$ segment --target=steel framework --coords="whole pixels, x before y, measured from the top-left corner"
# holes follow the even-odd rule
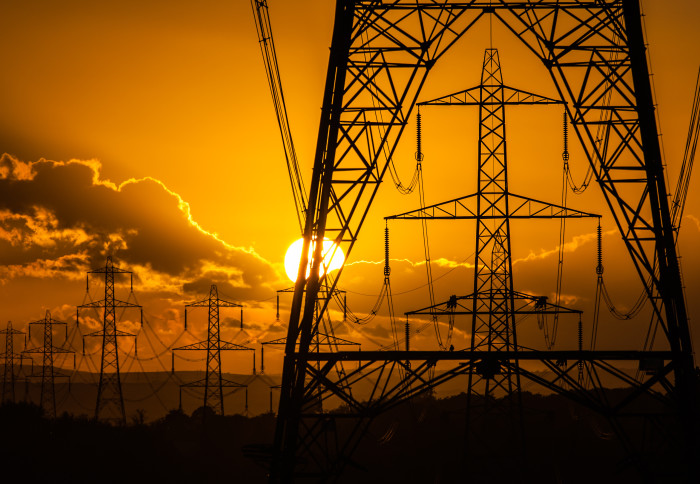
[[[246,410],[247,408],[247,385],[237,383],[223,378],[221,372],[221,351],[255,351],[252,348],[220,340],[220,308],[231,308],[235,307],[242,308],[242,305],[219,298],[216,285],[211,285],[208,298],[185,305],[185,320],[187,320],[187,308],[198,307],[208,307],[208,321],[207,340],[175,348],[171,351],[206,351],[206,373],[204,379],[181,385],[181,389],[187,387],[204,388],[204,395],[203,406],[211,408],[217,415],[224,415],[224,401],[223,388],[246,388]],[[174,370],[174,352],[173,354],[173,372]]]
[[[41,347],[25,349],[22,353],[31,354],[42,354],[42,368],[40,374],[31,373],[27,378],[41,378],[41,389],[40,404],[45,414],[49,418],[56,418],[55,380],[56,377],[68,378],[70,382],[70,375],[61,373],[54,368],[56,354],[74,354],[74,351],[61,347],[54,346],[53,341],[53,327],[57,325],[63,325],[66,332],[66,337],[64,343],[67,341],[67,323],[55,320],[51,316],[50,311],[47,310],[44,319],[29,323],[29,338],[31,341],[31,329],[32,325],[41,325],[43,330],[43,343]]]
[[[538,315],[581,312],[548,303],[547,298],[534,296],[515,291],[512,270],[510,222],[512,218],[540,219],[598,217],[591,214],[517,195],[509,191],[506,130],[506,106],[560,104],[560,101],[517,89],[504,85],[498,49],[490,48],[485,51],[480,85],[429,101],[421,102],[418,106],[479,106],[479,133],[478,164],[476,177],[478,186],[475,194],[386,218],[397,220],[426,219],[475,220],[477,224],[473,292],[467,296],[453,296],[447,301],[425,308],[406,312],[407,315],[447,315],[452,329],[456,314],[471,315],[471,351],[495,352],[520,350],[517,340],[516,317],[534,310]],[[467,422],[471,422],[472,408],[472,396],[479,395],[483,404],[482,415],[498,411],[497,398],[504,404],[504,416],[511,422],[512,440],[522,441],[521,389],[519,364],[517,358],[501,369],[501,358],[486,358],[468,374],[467,395]]]
[[[103,308],[103,326],[102,330],[86,334],[83,337],[102,337],[102,344],[100,373],[94,419],[102,420],[124,426],[126,422],[126,416],[122,391],[118,349],[118,337],[134,337],[136,335],[117,329],[117,309],[140,309],[140,324],[143,320],[143,311],[141,306],[127,301],[122,301],[115,298],[115,274],[128,274],[130,278],[130,287],[133,294],[133,273],[115,266],[110,255],[106,261],[105,267],[88,272],[86,284],[89,290],[89,274],[104,274],[104,299],[77,306],[76,322],[79,322],[80,309],[94,309]]]
[[[549,73],[608,206],[654,313],[653,324],[662,329],[655,350],[557,353],[531,350],[518,352],[518,361],[537,360],[555,376],[549,380],[521,368],[521,375],[602,412],[615,424],[620,416],[634,413],[633,398],[643,393],[659,403],[657,420],[668,414],[677,417],[670,434],[687,466],[678,470],[688,482],[694,481],[693,455],[697,455],[696,382],[692,348],[664,176],[638,0],[567,0],[379,1],[337,0],[331,48],[304,228],[305,241],[290,314],[270,482],[289,482],[302,479],[326,481],[338,478],[374,415],[459,374],[465,375],[485,358],[483,351],[436,352],[351,352],[317,353],[309,349],[318,326],[317,307],[323,244],[315,244],[309,278],[305,276],[311,242],[327,237],[336,241],[349,256],[428,74],[458,40],[487,15],[518,37]],[[600,385],[591,393],[577,382],[578,361],[583,361],[587,375],[598,383],[602,371],[631,386],[633,396],[613,403]],[[620,370],[622,362],[638,364],[651,359],[662,362],[656,370],[633,377]],[[318,397],[340,399],[346,406],[342,415],[330,411],[316,412]],[[373,392],[360,398],[345,390],[368,376],[377,380]],[[641,468],[646,458],[630,439],[623,440]],[[344,362],[362,360],[357,371],[331,371]],[[341,436],[337,419],[349,420],[348,408],[355,423]],[[428,371],[439,362],[453,366],[431,377]],[[507,350],[497,359],[502,367],[509,366]],[[321,316],[328,302],[321,301]]]
[[[6,329],[0,331],[0,334],[4,334],[6,338],[5,352],[0,355],[3,359],[4,369],[2,391],[2,397],[0,402],[15,402],[15,361],[19,360],[21,365],[22,359],[29,358],[21,353],[15,353],[14,348],[14,335],[27,333],[22,331],[13,329],[11,321],[8,321]]]

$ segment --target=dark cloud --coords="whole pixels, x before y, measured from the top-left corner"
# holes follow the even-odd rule
[[[6,154],[0,158],[0,263],[5,269],[2,275],[5,279],[15,276],[51,277],[61,273],[68,277],[84,277],[85,270],[103,265],[106,256],[111,255],[125,268],[134,270],[142,290],[161,291],[176,288],[187,292],[207,294],[211,284],[217,284],[224,293],[239,299],[249,298],[258,299],[270,297],[272,293],[267,285],[277,280],[277,275],[271,265],[251,249],[232,246],[202,228],[191,218],[188,204],[158,180],[150,178],[126,181],[119,186],[101,179],[99,161],[81,161],[59,162],[44,160],[26,163]]]
[[[241,322],[240,317],[225,317],[220,320],[221,327],[232,328],[240,328]],[[228,311],[236,311],[239,316],[240,314],[240,309],[238,308],[233,309],[228,309]],[[245,315],[244,318],[245,321]]]

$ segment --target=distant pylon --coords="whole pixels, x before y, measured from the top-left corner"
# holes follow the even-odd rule
[[[471,316],[470,350],[489,352],[496,356],[498,352],[521,351],[516,335],[516,316],[530,313],[534,310],[542,314],[575,313],[580,312],[547,303],[547,298],[534,296],[515,291],[512,274],[510,221],[514,219],[552,219],[594,217],[598,216],[518,195],[509,190],[506,139],[506,106],[560,104],[560,101],[517,89],[504,85],[498,51],[494,48],[485,49],[480,85],[418,104],[422,106],[479,106],[479,142],[477,180],[477,192],[457,199],[462,206],[471,208],[468,213],[433,216],[438,210],[454,204],[454,200],[388,218],[434,218],[475,220],[477,224],[475,248],[473,293],[467,296],[454,296],[446,302],[406,314],[465,314]],[[520,401],[520,367],[517,357],[506,364],[496,358],[485,358],[471,367],[468,383],[468,407],[472,395],[482,395],[486,406],[497,397],[504,397],[510,408]]]
[[[61,377],[70,378],[70,376],[56,371],[54,367],[56,354],[74,354],[74,351],[53,345],[53,325],[63,325],[66,329],[66,323],[52,319],[50,312],[47,309],[45,319],[32,322],[29,325],[29,336],[31,341],[31,329],[32,325],[43,325],[43,342],[42,346],[23,350],[26,354],[42,354],[43,358],[42,369],[40,375],[33,372],[28,377],[41,378],[41,394],[40,398],[41,406],[48,418],[56,418],[55,377]],[[67,329],[64,343],[67,341]]]
[[[242,307],[242,305],[220,299],[216,285],[211,285],[209,297],[200,301],[185,305],[185,321],[187,321],[187,308],[194,307],[208,307],[208,340],[174,348],[172,352],[183,350],[206,350],[207,354],[206,360],[207,362],[205,378],[197,381],[181,385],[181,387],[193,387],[204,388],[204,407],[210,407],[217,415],[224,415],[224,408],[223,387],[246,388],[246,410],[247,408],[247,385],[240,384],[223,378],[221,372],[221,351],[229,350],[244,351],[253,351],[255,349],[220,340],[220,308]],[[174,370],[174,352],[173,354],[173,372]]]
[[[93,337],[102,336],[102,348],[100,374],[95,412],[95,419],[123,425],[126,423],[126,417],[122,392],[120,374],[118,352],[118,337],[135,335],[117,329],[116,309],[138,308],[140,312],[140,320],[142,324],[143,314],[141,306],[127,301],[122,301],[115,298],[114,278],[116,274],[129,274],[131,291],[133,294],[133,273],[114,266],[112,258],[108,257],[104,268],[89,271],[87,281],[89,290],[89,274],[104,274],[104,299],[78,306],[78,316],[80,309],[95,308],[104,308],[103,323],[103,330],[83,335]]]
[[[15,402],[15,368],[14,366],[15,360],[19,360],[21,366],[21,360],[26,357],[20,353],[14,353],[13,336],[17,334],[26,334],[25,332],[13,329],[11,321],[9,321],[5,330],[0,330],[0,334],[6,335],[5,352],[0,355],[3,359],[4,365],[4,374],[2,388],[2,398],[1,402]]]
[[[461,207],[471,207],[467,214],[440,213],[445,207],[459,205],[453,200],[390,218],[419,218],[467,219],[476,221],[476,243],[474,262],[473,292],[466,296],[452,296],[448,301],[405,314],[424,314],[433,316],[442,313],[452,318],[460,314],[471,316],[471,334],[469,351],[483,353],[483,358],[471,365],[468,374],[467,399],[467,437],[483,445],[484,436],[494,431],[493,424],[497,421],[510,431],[508,441],[516,452],[522,453],[525,441],[521,392],[521,371],[519,357],[504,360],[500,355],[510,352],[515,355],[523,349],[517,342],[516,325],[517,318],[534,312],[540,317],[549,314],[581,314],[575,310],[548,303],[547,298],[519,292],[514,289],[511,252],[511,220],[519,219],[532,220],[539,219],[597,217],[597,215],[574,210],[513,193],[509,188],[506,134],[506,106],[560,104],[560,101],[504,85],[498,50],[493,47],[485,50],[480,85],[426,102],[419,106],[479,106],[479,139],[477,181],[477,192],[457,199]],[[498,420],[486,420],[486,415],[497,416]]]

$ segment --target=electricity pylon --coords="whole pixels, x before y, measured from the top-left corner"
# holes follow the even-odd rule
[[[100,373],[95,412],[95,419],[122,425],[126,424],[126,417],[122,392],[118,350],[118,337],[132,337],[136,335],[122,331],[117,328],[116,309],[140,309],[140,324],[143,320],[142,306],[126,301],[122,301],[115,298],[115,274],[129,274],[131,293],[133,293],[133,273],[114,266],[112,258],[108,257],[104,268],[99,269],[88,272],[86,283],[89,291],[89,274],[104,274],[104,299],[77,306],[76,324],[77,323],[81,309],[94,309],[103,308],[103,326],[102,330],[86,334],[84,337],[102,337],[102,344]]]
[[[66,378],[70,379],[70,375],[65,374],[55,369],[55,359],[56,355],[67,354],[74,354],[74,351],[61,347],[54,346],[53,341],[53,327],[59,325],[63,325],[65,332],[64,345],[67,341],[67,324],[52,318],[49,310],[47,310],[44,319],[29,323],[29,338],[31,341],[31,329],[32,325],[42,325],[42,330],[43,342],[42,346],[33,348],[25,349],[23,353],[30,354],[42,354],[42,364],[41,373],[31,373],[27,378],[41,378],[41,385],[40,404],[45,414],[49,418],[56,418],[56,412],[55,383],[55,378]]]
[[[242,305],[218,298],[217,285],[211,285],[209,297],[200,301],[185,305],[185,320],[187,320],[187,308],[198,307],[208,307],[208,321],[207,340],[175,348],[172,351],[206,351],[206,369],[205,378],[194,382],[183,384],[180,388],[187,387],[204,388],[204,395],[203,406],[211,408],[217,415],[224,415],[224,399],[223,388],[246,388],[246,410],[247,408],[247,385],[237,383],[223,378],[221,371],[221,351],[254,351],[254,349],[229,342],[222,341],[220,337],[220,308],[231,308],[235,307],[242,308]],[[174,352],[173,354],[173,372],[174,370]]]
[[[312,351],[320,351],[326,348],[332,351],[337,350],[341,347],[355,347],[359,348],[361,344],[335,336],[332,322],[326,312],[326,317],[320,320],[323,327],[314,332],[314,336],[311,345]],[[347,321],[346,291],[335,289],[333,293],[328,293],[322,288],[319,294],[319,299],[324,300],[331,298],[342,301],[343,317],[343,321]],[[261,373],[265,373],[264,354],[265,345],[274,346],[286,346],[286,337],[280,337],[269,341],[261,342]],[[293,293],[295,288],[287,288],[282,290],[277,290],[277,310],[276,308],[277,322],[280,318],[280,294]]]
[[[660,405],[654,416],[668,423],[666,436],[681,464],[673,469],[685,482],[697,482],[696,456],[698,452],[697,379],[667,192],[646,56],[639,0],[607,0],[511,1],[507,0],[366,2],[355,0],[337,0],[332,40],[304,228],[304,244],[289,320],[270,482],[290,482],[298,478],[321,481],[336,478],[351,457],[373,416],[461,374],[493,355],[478,351],[312,352],[309,347],[328,303],[322,301],[317,312],[318,293],[321,287],[322,243],[309,255],[311,244],[326,237],[341,245],[348,259],[429,73],[452,47],[483,19],[501,23],[523,43],[548,72],[584,152],[626,248],[652,312],[650,334],[658,334],[653,347],[604,351],[554,350],[500,351],[495,359],[500,365],[517,356],[519,362],[536,361],[555,376],[550,379],[521,368],[521,376],[604,414],[611,419],[638,414],[635,404],[641,394]],[[612,403],[603,387],[594,392],[576,383],[580,360],[596,382],[602,373],[632,388],[632,397]],[[375,388],[384,388],[367,399],[355,397],[345,390],[348,382],[368,377],[380,379]],[[353,413],[311,412],[319,398],[340,397]],[[631,376],[621,369],[649,361],[661,362],[655,370]],[[348,371],[342,381],[334,378],[333,367],[360,361],[357,371]],[[337,418],[349,423],[351,415],[357,423],[343,436]],[[644,473],[645,454],[635,451],[635,461]],[[636,443],[618,432],[621,442],[633,451]],[[447,369],[430,377],[430,371],[440,361]],[[315,370],[318,361],[323,362],[323,374]],[[390,384],[400,372],[401,385]],[[333,291],[343,269],[328,290]],[[311,258],[310,276],[304,276]],[[400,363],[411,360],[410,369]]]
[[[506,106],[561,104],[561,101],[524,91],[504,85],[498,50],[491,48],[485,51],[480,85],[429,101],[421,102],[418,106],[479,106],[479,139],[477,177],[478,182],[477,193],[386,218],[405,220],[429,219],[452,220],[463,219],[476,221],[476,243],[474,265],[473,292],[466,296],[452,297],[447,301],[426,308],[406,312],[407,315],[445,315],[451,318],[463,314],[471,316],[471,352],[483,351],[485,358],[477,365],[471,365],[468,374],[467,401],[467,423],[472,416],[473,396],[480,395],[483,407],[482,416],[499,409],[493,405],[499,397],[506,403],[504,416],[514,421],[510,427],[517,441],[521,438],[522,421],[520,391],[520,367],[517,357],[511,359],[487,358],[489,354],[504,351],[517,355],[520,349],[517,342],[516,321],[517,316],[535,313],[539,315],[565,313],[576,314],[581,312],[548,303],[546,297],[531,295],[515,291],[512,272],[510,219],[549,219],[598,217],[594,215],[509,192],[506,131]]]
[[[15,402],[15,361],[19,360],[21,365],[22,359],[30,358],[20,353],[14,353],[14,335],[27,333],[22,331],[13,329],[11,321],[8,321],[7,326],[5,330],[0,330],[0,334],[4,334],[6,338],[5,352],[0,355],[3,359],[4,365],[4,372],[2,390],[2,398],[0,402]]]

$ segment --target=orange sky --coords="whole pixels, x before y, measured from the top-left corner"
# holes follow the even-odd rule
[[[0,164],[3,180],[0,241],[0,320],[13,319],[16,328],[41,317],[45,308],[68,320],[83,301],[85,271],[110,250],[138,275],[136,294],[152,324],[165,340],[179,333],[183,303],[201,298],[213,281],[227,298],[245,303],[249,334],[239,335],[232,326],[224,336],[252,343],[283,335],[283,325],[274,321],[274,291],[289,286],[281,266],[286,248],[298,235],[289,183],[248,1],[56,2],[26,0],[6,3],[0,23],[5,73],[0,79],[0,153],[7,153]],[[320,0],[295,2],[269,1],[278,55],[295,141],[308,186],[332,26],[333,2]],[[700,5],[692,0],[644,1],[671,193],[680,167],[700,53],[697,30]],[[507,112],[511,188],[515,192],[558,203],[561,183],[561,109],[557,107],[516,108]],[[424,110],[424,171],[428,204],[474,192],[477,109],[431,109]],[[383,236],[384,216],[418,208],[417,196],[400,196],[386,180],[341,281],[356,314],[369,311],[382,280]],[[513,225],[513,252],[516,289],[552,296],[556,273],[557,222],[540,222],[537,226]],[[472,226],[442,222],[430,227],[438,300],[471,292]],[[425,285],[420,228],[412,222],[392,223],[393,289],[398,314],[428,304],[425,290],[397,294]],[[421,98],[425,99],[477,85],[484,48],[488,46],[488,25],[478,25],[433,72]],[[589,308],[595,285],[594,221],[570,222],[564,291],[574,307]],[[494,27],[506,84],[547,95],[554,92],[543,71],[503,28]],[[700,314],[695,297],[700,286],[700,259],[692,250],[700,240],[700,200],[691,188],[680,242],[691,317]],[[606,278],[621,308],[632,303],[638,293],[616,233],[605,235]],[[413,171],[414,128],[410,125],[394,160],[406,179]],[[367,344],[388,341],[387,319],[380,319],[357,334],[353,328],[349,334]],[[569,196],[571,207],[607,214],[595,186],[581,197]],[[631,330],[635,323],[612,323],[603,333],[610,345]],[[572,149],[572,169],[580,177],[586,166],[580,150]],[[192,328],[198,337],[203,335],[203,319]],[[604,230],[614,229],[609,217],[603,219]],[[541,336],[531,327],[528,333],[533,341]],[[92,298],[100,297],[94,285]]]

